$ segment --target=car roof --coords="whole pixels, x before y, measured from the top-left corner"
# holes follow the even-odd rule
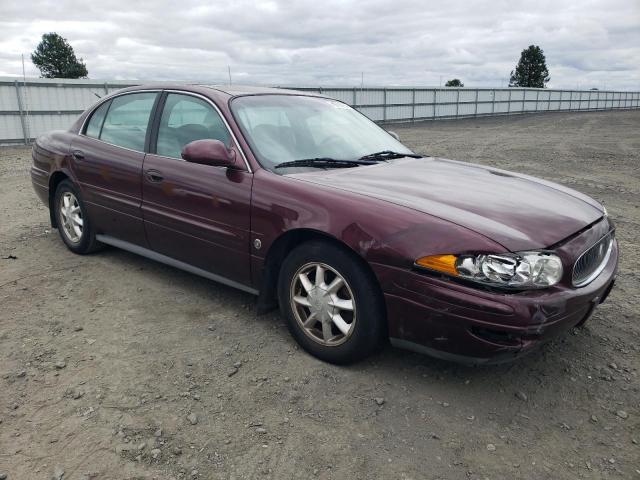
[[[211,85],[161,82],[138,85],[126,88],[120,91],[130,91],[154,89],[178,90],[189,91],[202,94],[207,93],[214,96],[227,98],[240,96],[251,95],[277,94],[282,95],[298,95],[324,97],[314,92],[295,90],[282,88],[240,85]]]
[[[301,94],[305,95],[308,93],[301,91],[281,88],[256,86],[240,85],[200,85],[200,86],[217,90],[233,96],[265,94]]]

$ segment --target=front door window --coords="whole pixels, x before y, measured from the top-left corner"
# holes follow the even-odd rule
[[[169,93],[166,99],[158,131],[156,154],[167,157],[181,159],[181,151],[185,145],[196,140],[207,139],[221,140],[228,148],[230,144],[230,135],[223,121],[215,109],[204,100],[188,95]]]

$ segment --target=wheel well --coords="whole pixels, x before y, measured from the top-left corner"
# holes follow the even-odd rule
[[[262,314],[272,310],[278,308],[277,289],[278,278],[283,261],[291,250],[304,243],[314,240],[326,241],[350,252],[371,276],[379,287],[377,278],[370,266],[360,255],[347,245],[332,236],[320,231],[309,229],[295,229],[287,232],[283,234],[274,241],[267,253],[265,260],[258,304],[258,314]]]
[[[53,228],[57,228],[57,223],[56,216],[54,212],[54,204],[53,206],[56,191],[59,184],[64,180],[69,178],[65,173],[61,172],[54,172],[54,174],[50,177],[49,182],[49,186],[48,195],[50,219],[51,225]]]

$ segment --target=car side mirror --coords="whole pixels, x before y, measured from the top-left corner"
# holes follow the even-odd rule
[[[201,139],[189,143],[184,146],[181,153],[182,158],[188,162],[206,165],[217,166],[223,166],[232,168],[236,166],[236,156],[235,151],[228,149],[220,140],[206,139]]]
[[[392,136],[392,137],[398,141],[400,141],[400,137],[399,136],[396,132],[392,131],[387,131],[388,134]]]

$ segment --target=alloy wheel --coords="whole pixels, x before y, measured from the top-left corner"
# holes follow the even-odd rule
[[[357,316],[354,296],[349,285],[343,276],[329,265],[317,262],[312,262],[304,265],[298,269],[291,282],[290,295],[291,306],[298,323],[306,335],[318,343],[325,346],[337,346],[347,341],[353,332],[355,327]]]
[[[82,237],[83,231],[83,223],[82,212],[78,201],[75,195],[71,192],[65,191],[62,196],[59,208],[63,231],[68,240],[73,243],[79,243]]]

